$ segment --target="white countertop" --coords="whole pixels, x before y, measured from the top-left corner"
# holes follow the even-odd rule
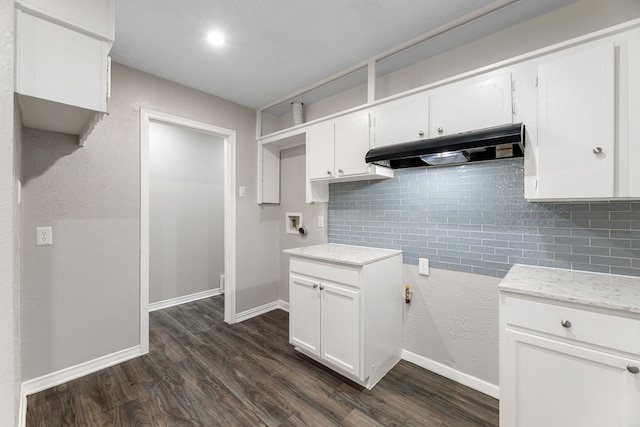
[[[604,274],[572,270],[531,266],[515,264],[501,282],[499,286],[499,290],[588,305],[602,307],[629,312],[640,313],[640,277]]]
[[[402,251],[349,245],[335,244],[324,244],[284,250],[282,251],[292,256],[296,256],[300,257],[360,266],[402,254]]]

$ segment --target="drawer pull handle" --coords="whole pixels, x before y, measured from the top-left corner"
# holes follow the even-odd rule
[[[632,364],[628,364],[630,365],[627,365],[627,370],[631,373],[636,374],[640,373],[640,368],[637,366]]]
[[[566,328],[570,328],[572,325],[570,321],[568,320],[563,320],[560,322],[563,327]]]

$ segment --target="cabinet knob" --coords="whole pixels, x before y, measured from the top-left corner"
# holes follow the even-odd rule
[[[444,132],[443,127],[439,127],[437,130],[438,133],[440,134]]]
[[[592,150],[595,155],[601,154],[603,151],[602,147],[596,146],[598,147],[596,147]]]
[[[628,364],[627,366],[627,370],[631,373],[636,374],[640,373],[640,368],[637,366],[632,364]]]
[[[321,291],[325,289],[326,288],[322,285],[321,284],[319,288]]]
[[[424,135],[424,131],[419,131],[418,135],[422,138]]]
[[[315,289],[318,288],[318,284],[315,283],[311,286]]]
[[[563,320],[560,322],[562,326],[566,328],[570,328],[572,325],[570,321],[568,320]]]
[[[331,176],[332,174],[332,172],[328,170],[327,171],[327,175]]]
[[[338,171],[341,175],[342,174],[344,173],[343,169],[339,169]]]

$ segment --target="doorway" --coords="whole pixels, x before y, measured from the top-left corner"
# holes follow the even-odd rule
[[[224,288],[224,321],[235,324],[235,131],[163,113],[141,109],[141,199],[140,296],[140,331],[141,353],[147,353],[149,348],[149,335],[150,277],[157,277],[168,272],[168,276],[159,289],[153,289],[154,299],[172,295],[175,280],[193,281],[208,276],[222,267]],[[157,176],[157,165],[155,159],[153,168],[150,164],[150,140],[152,136],[156,140],[159,131],[169,134],[177,132],[193,137],[196,142],[192,150],[200,150],[200,155],[214,154],[216,142],[221,145],[222,160],[217,167],[222,167],[222,171],[210,172],[209,179],[218,174],[222,181],[219,191],[225,208],[217,210],[214,203],[207,205],[211,215],[218,215],[218,221],[224,224],[223,230],[207,230],[207,239],[201,239],[201,248],[194,247],[190,248],[191,254],[184,252],[178,260],[175,254],[167,254],[169,262],[162,261],[162,249],[157,245],[179,245],[179,233],[197,233],[197,228],[189,227],[197,218],[183,218],[188,223],[182,231],[172,228],[162,240],[151,234],[158,227],[163,227],[157,222],[181,214],[175,211],[165,212],[150,211],[152,207],[157,205],[158,200],[150,201],[151,192],[156,197],[167,197],[173,194],[180,193],[179,197],[184,197],[187,190],[176,191],[175,183],[159,183]],[[223,245],[213,248],[213,252],[222,252],[221,267],[215,267],[216,261],[212,260],[211,265],[199,274],[187,266],[176,265],[193,262],[195,258],[202,258],[205,247],[215,240],[215,234],[223,233]],[[156,143],[164,146],[161,150],[167,165],[180,162],[182,156],[196,155],[184,152],[178,157],[169,144],[160,140]],[[166,262],[165,268],[169,268],[162,273],[151,272],[150,268],[152,256],[155,263]],[[187,214],[190,209],[182,209],[182,214],[191,215],[197,210],[206,206],[192,199],[194,204],[191,214]],[[188,168],[178,168],[171,173],[183,174]],[[205,221],[204,215],[200,212],[196,215],[200,221]],[[154,158],[158,158],[158,149],[154,147]],[[179,267],[185,272],[180,278]],[[202,141],[207,141],[208,148],[202,145]],[[209,227],[203,223],[199,229]],[[185,290],[195,289],[192,285]],[[206,292],[199,294],[204,296]]]

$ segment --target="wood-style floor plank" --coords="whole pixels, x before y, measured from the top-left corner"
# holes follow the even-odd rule
[[[218,296],[150,313],[150,353],[28,397],[27,426],[153,426],[372,426],[442,426],[498,426],[498,402],[494,399],[406,362],[402,361],[370,391],[348,380],[297,352],[288,343],[288,313],[277,310],[235,325],[223,323],[223,296]]]

